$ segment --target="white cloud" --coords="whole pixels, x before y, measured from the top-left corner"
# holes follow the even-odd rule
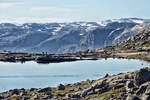
[[[19,5],[24,4],[19,2],[14,3],[6,2],[0,2],[0,9],[5,9],[13,7],[17,5]]]
[[[30,9],[30,12],[39,12],[44,11],[57,12],[67,12],[71,11],[71,10],[67,8],[53,7],[34,7]]]
[[[35,23],[33,22],[38,23],[44,23],[57,22],[70,22],[70,20],[69,19],[65,19],[53,18],[36,18],[26,17],[22,17],[20,18],[11,18],[3,19],[5,18],[0,18],[0,23],[16,23],[20,24],[27,23]]]

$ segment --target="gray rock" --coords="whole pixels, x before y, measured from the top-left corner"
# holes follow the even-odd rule
[[[126,75],[125,74],[124,79],[129,79],[129,77],[130,76]]]
[[[124,83],[120,83],[116,85],[112,88],[114,89],[118,89],[124,87]]]
[[[72,98],[78,98],[78,99],[82,97],[78,94],[74,94],[73,93]]]
[[[49,87],[44,88],[40,89],[36,92],[40,92],[38,93],[42,92],[46,92],[51,91],[51,88]]]
[[[90,99],[87,100],[108,100],[108,99],[96,98],[92,98]]]
[[[103,77],[105,78],[109,77],[109,74],[107,74]]]
[[[18,95],[19,95],[19,90],[18,89],[14,89],[13,91],[12,89],[12,95],[15,95],[13,94]]]
[[[57,87],[58,90],[65,90],[65,86],[63,84],[59,84]]]
[[[53,95],[49,92],[44,93],[47,95]]]
[[[30,100],[30,98],[28,97],[23,97],[22,100]]]
[[[66,98],[70,98],[77,99],[81,98],[81,95],[77,93],[78,94],[68,94],[67,93]]]
[[[19,89],[22,91],[25,91],[25,89],[23,88]]]
[[[51,95],[46,95],[41,99],[47,99],[45,100],[50,99],[54,97]]]
[[[101,91],[101,89],[95,89],[95,91],[94,89],[95,93],[100,93]]]
[[[143,100],[150,100],[150,95],[144,95],[140,98]]]
[[[145,93],[146,95],[150,95],[150,86],[148,86]]]
[[[24,96],[27,95],[27,92],[23,91],[21,93],[20,91],[20,96]]]
[[[144,84],[142,84],[139,89],[138,89],[136,94],[139,95],[140,95],[144,94],[148,86],[148,84],[146,83]]]
[[[142,100],[140,98],[135,95],[128,95],[126,99],[127,100]]]
[[[59,96],[63,97],[67,94],[63,93],[65,94],[57,94],[57,96]]]
[[[132,81],[127,81],[126,84],[127,88],[133,88],[134,86],[134,82]]]
[[[2,96],[0,96],[0,100],[4,99],[4,97]]]
[[[32,88],[31,87],[30,92],[36,90],[36,88]]]
[[[134,80],[137,86],[138,84],[138,86],[146,82],[150,81],[150,72],[148,68],[145,68],[141,69],[139,71],[135,72],[135,76]]]
[[[39,100],[40,99],[38,95],[36,95],[31,99],[35,100]]]
[[[88,88],[82,91],[81,96],[84,97],[88,94],[88,92],[92,91],[93,89],[93,87],[89,88]]]

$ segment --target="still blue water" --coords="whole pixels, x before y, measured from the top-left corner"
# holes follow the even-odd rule
[[[64,83],[62,84],[68,83],[72,83],[81,81],[89,79],[92,80],[97,79],[104,76],[107,73],[112,75],[113,74],[117,74],[123,72],[133,71],[140,68],[149,66],[150,64],[150,63],[143,61],[137,60],[117,59],[110,59],[104,60],[106,59],[100,59],[102,60],[90,61],[84,61],[68,62],[60,63],[40,64],[35,63],[37,62],[30,61],[32,62],[27,62],[23,64],[19,63],[12,63],[0,62],[0,92],[10,90],[8,89],[21,88],[39,88],[49,86],[56,86],[57,84]]]

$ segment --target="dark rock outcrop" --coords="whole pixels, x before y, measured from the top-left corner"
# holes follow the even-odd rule
[[[135,72],[135,76],[134,81],[135,79],[135,84],[139,86],[140,85],[148,81],[150,81],[150,70],[148,68],[145,68],[141,69],[139,71]]]

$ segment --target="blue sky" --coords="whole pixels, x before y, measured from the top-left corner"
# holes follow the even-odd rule
[[[63,22],[82,21],[97,21],[111,19],[125,18],[132,17],[144,18],[148,19],[150,18],[150,14],[149,12],[150,8],[149,3],[150,5],[150,0],[0,0],[0,22],[16,22],[20,23],[29,22]]]

